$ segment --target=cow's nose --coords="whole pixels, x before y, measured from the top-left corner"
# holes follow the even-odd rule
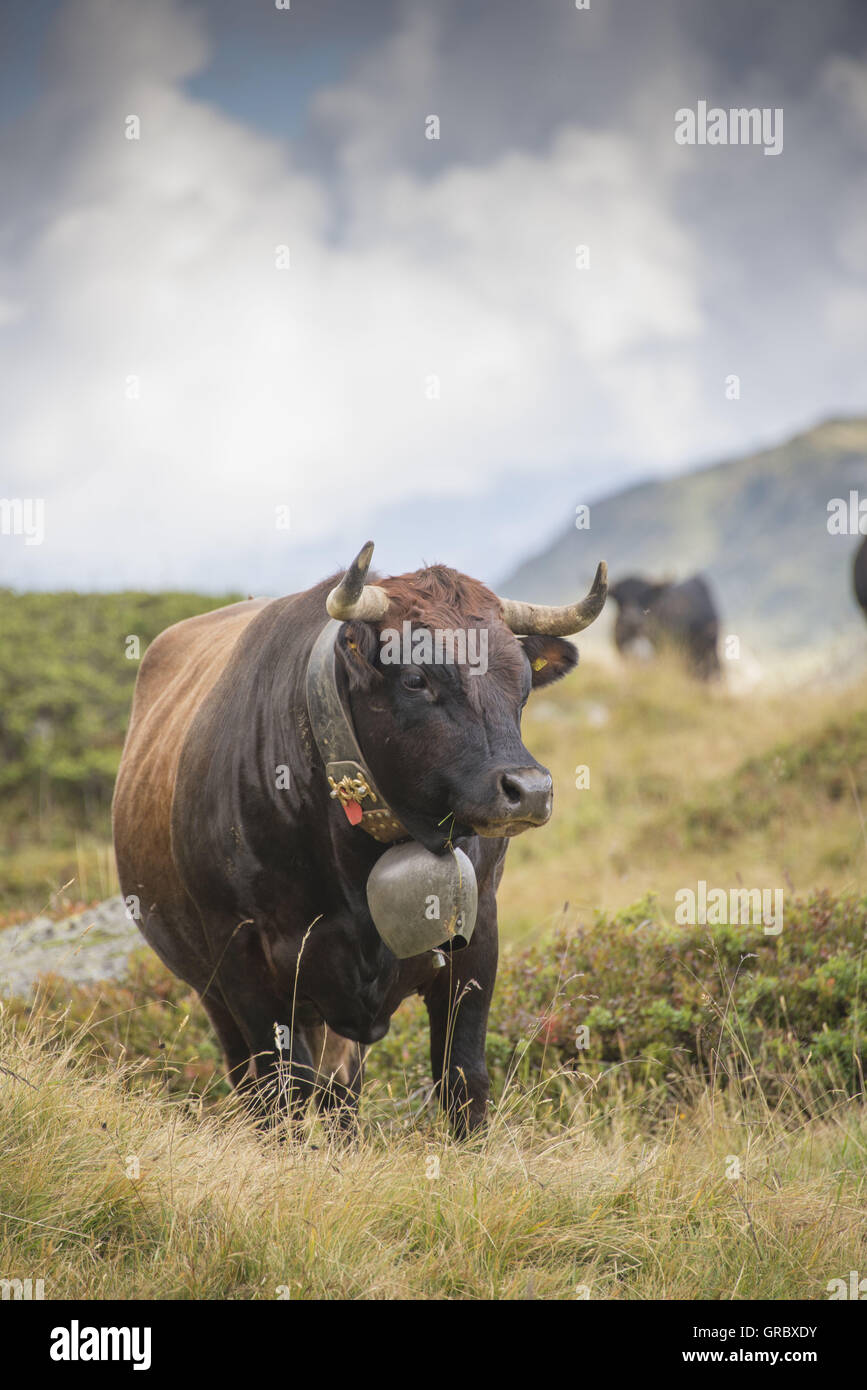
[[[502,773],[500,779],[500,789],[510,816],[517,820],[526,820],[540,825],[545,823],[551,816],[553,787],[551,775],[545,769],[536,767],[510,769]]]

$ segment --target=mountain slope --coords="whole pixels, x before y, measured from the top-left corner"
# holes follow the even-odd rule
[[[789,653],[867,634],[867,627],[852,594],[851,567],[858,536],[831,536],[827,528],[829,500],[856,490],[867,499],[867,417],[829,421],[776,447],[677,477],[641,484],[592,505],[588,530],[571,529],[505,579],[499,591],[531,601],[556,602],[570,598],[591,575],[597,558],[607,559],[612,580],[630,573],[684,577],[700,569],[713,585],[723,618],[723,632],[737,633],[755,651]]]

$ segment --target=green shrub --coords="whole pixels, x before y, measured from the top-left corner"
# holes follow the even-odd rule
[[[754,1068],[766,1093],[777,1094],[786,1070],[812,1069],[820,1081],[859,1090],[867,1021],[867,901],[823,896],[788,904],[780,937],[765,936],[757,927],[733,926],[674,928],[653,918],[654,904],[648,900],[608,921],[599,915],[593,924],[562,927],[526,948],[504,950],[490,1017],[487,1056],[496,1091],[513,1071],[519,1081],[533,1082],[567,1065],[596,1078],[623,1063],[676,1093],[677,1076],[685,1071]],[[150,1061],[149,1075],[161,1076],[170,1092],[225,1093],[218,1044],[194,992],[176,980],[149,951],[135,957],[128,981],[71,988],[62,979],[46,980],[39,1005],[50,1012],[64,1011],[62,1037],[75,1037],[97,1059]],[[390,1033],[369,1053],[368,1072],[403,1095],[425,1086],[430,1080],[427,1020],[422,1002],[408,1000],[393,1019]],[[28,1016],[33,1006],[14,999],[5,1006],[12,1016]],[[576,1045],[581,1027],[588,1029],[586,1048]]]
[[[864,1040],[867,1031],[867,901],[821,896],[787,905],[782,934],[775,938],[752,926],[672,927],[653,919],[654,905],[648,899],[610,921],[599,915],[593,924],[562,927],[526,948],[503,952],[489,1023],[488,1064],[499,1086],[520,1058],[520,1076],[540,1076],[566,1064],[598,1078],[613,1065],[627,1063],[670,1085],[684,1069],[748,1068],[750,1058],[767,1093],[779,1091],[781,1069],[813,1068],[821,1081],[860,1090]],[[414,1015],[411,1021],[398,1014],[389,1035],[371,1053],[371,1067],[382,1077],[410,1064],[417,1072],[426,1064],[426,1037]],[[575,1046],[580,1027],[588,1028],[587,1048]]]
[[[127,723],[139,661],[126,656],[127,637],[138,637],[141,656],[161,630],[186,617],[211,610],[233,600],[187,593],[20,593],[0,589],[0,792],[3,798],[3,830],[16,821],[27,824],[28,839],[38,834],[41,820],[67,817],[76,829],[104,828]]]

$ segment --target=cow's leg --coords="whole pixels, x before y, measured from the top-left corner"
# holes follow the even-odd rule
[[[363,1079],[364,1048],[360,1044],[345,1039],[324,1024],[304,1030],[317,1076],[314,1098],[318,1110],[332,1116],[341,1130],[354,1133],[357,1120],[357,1111]]]
[[[474,941],[470,947],[447,958],[446,965],[439,970],[424,996],[430,1019],[431,1060],[435,1085],[440,1103],[450,1117],[456,1134],[463,1137],[485,1125],[490,1084],[485,1059],[487,1022],[497,961],[479,960]]]
[[[202,996],[202,1002],[216,1032],[224,1054],[228,1078],[234,1090],[240,1088],[250,1074],[250,1056],[244,1036],[224,1003],[212,995]]]
[[[212,992],[202,999],[223,1046],[230,1080],[233,1086],[246,1102],[252,1116],[261,1127],[271,1127],[287,1115],[295,1120],[300,1118],[314,1091],[316,1071],[303,1029],[282,1025],[279,1048],[274,1025],[281,1025],[281,1007],[265,996],[257,1005],[244,998],[232,999],[232,1008]]]

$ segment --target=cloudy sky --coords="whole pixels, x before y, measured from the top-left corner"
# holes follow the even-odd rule
[[[189,587],[283,593],[332,571],[372,535],[386,572],[443,559],[493,582],[569,520],[576,507],[640,477],[676,471],[782,438],[828,415],[867,411],[867,6],[850,0],[594,0],[582,11],[571,0],[295,1],[284,11],[269,0],[31,0],[0,17],[0,497],[45,499],[45,542],[0,533],[0,584],[24,587]],[[697,106],[783,108],[784,149],[676,144],[675,111]],[[740,377],[740,400],[726,399],[727,375]]]

